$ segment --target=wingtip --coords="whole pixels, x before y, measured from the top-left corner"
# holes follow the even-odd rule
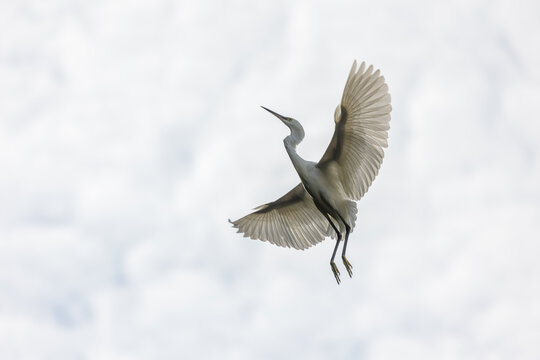
[[[353,74],[356,72],[357,66],[357,61],[356,58],[353,62],[353,65],[352,65],[350,73]]]

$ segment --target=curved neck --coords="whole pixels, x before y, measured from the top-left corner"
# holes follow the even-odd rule
[[[304,130],[300,127],[291,127],[291,134],[284,139],[284,144],[287,152],[294,166],[302,181],[305,176],[307,170],[307,166],[308,162],[298,155],[296,151],[296,146],[303,140],[304,136]]]

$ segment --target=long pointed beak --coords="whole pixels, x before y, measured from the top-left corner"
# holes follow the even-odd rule
[[[269,112],[280,119],[281,120],[283,121],[287,118],[283,116],[263,106],[261,106],[261,107]]]

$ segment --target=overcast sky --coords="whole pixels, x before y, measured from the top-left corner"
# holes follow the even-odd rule
[[[338,2],[288,1],[5,1],[0,1],[0,359],[540,359],[540,40],[540,1],[342,1]],[[340,261],[343,282],[337,286],[328,263],[334,244],[330,239],[304,252],[281,248],[237,235],[226,220],[241,217],[260,204],[277,199],[299,182],[282,144],[289,130],[258,106],[262,105],[302,121],[307,137],[297,150],[304,158],[316,161],[323,153],[333,133],[333,115],[354,58],[379,68],[389,84],[393,107],[389,143],[382,169],[366,196],[359,202],[357,225],[348,245],[348,257],[354,267],[354,278],[348,278]]]

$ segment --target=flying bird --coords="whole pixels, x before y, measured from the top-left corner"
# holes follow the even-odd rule
[[[338,284],[340,283],[340,273],[334,261],[340,243],[343,238],[342,261],[350,277],[352,277],[352,266],[346,257],[346,252],[349,236],[355,226],[357,209],[356,202],[362,198],[377,175],[384,156],[383,148],[387,147],[387,142],[391,108],[391,99],[385,79],[378,70],[373,73],[373,66],[366,67],[364,61],[357,70],[357,64],[355,60],[346,82],[341,101],[334,112],[335,131],[328,147],[319,162],[307,161],[298,155],[295,148],[304,139],[304,130],[300,122],[293,118],[284,116],[264,107],[268,111],[282,121],[290,130],[290,135],[283,139],[285,148],[302,183],[277,200],[255,208],[254,212],[235,221],[228,221],[246,237],[267,241],[275,245],[303,250],[322,241],[328,236],[337,240],[330,261],[331,269]]]

